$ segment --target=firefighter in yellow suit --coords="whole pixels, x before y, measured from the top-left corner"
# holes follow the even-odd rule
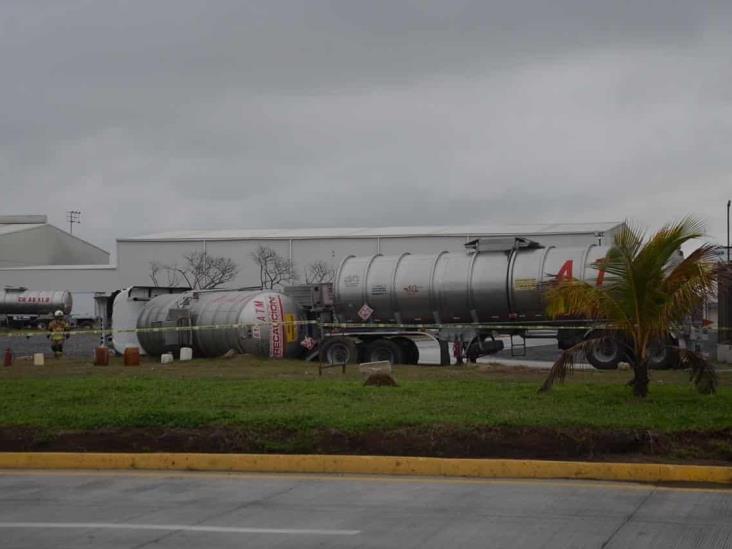
[[[58,309],[54,314],[54,319],[48,325],[49,334],[47,336],[51,341],[51,347],[55,358],[59,358],[63,356],[63,348],[65,340],[69,338],[68,332],[71,326],[64,320],[64,312]]]

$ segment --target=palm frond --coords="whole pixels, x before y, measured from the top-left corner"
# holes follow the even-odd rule
[[[602,305],[604,298],[603,292],[597,288],[585,282],[576,280],[566,280],[549,289],[545,295],[548,303],[547,313],[552,319],[565,316],[574,317],[578,316],[592,319],[599,318],[604,314]]]
[[[617,292],[612,289],[612,282],[602,287],[598,287],[583,281],[574,279],[563,281],[546,291],[547,306],[546,311],[547,316],[551,318],[582,318],[590,320],[603,320],[619,329],[627,329],[632,324],[625,308],[622,299],[618,299]]]
[[[643,230],[626,219],[621,229],[614,237],[614,248],[619,256],[630,258],[635,257],[642,245],[645,235]]]
[[[571,375],[574,371],[575,364],[578,362],[578,356],[582,356],[591,345],[595,344],[598,338],[592,338],[583,341],[563,351],[557,359],[550,370],[544,382],[538,391],[539,393],[548,392],[556,381],[563,383],[567,375]]]

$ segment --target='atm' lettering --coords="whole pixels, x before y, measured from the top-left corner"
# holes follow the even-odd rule
[[[603,285],[605,276],[605,259],[597,260],[596,266],[598,270],[596,281],[596,287],[599,287]]]
[[[562,266],[556,276],[556,281],[559,282],[563,280],[571,280],[573,277],[573,260],[567,260]]]

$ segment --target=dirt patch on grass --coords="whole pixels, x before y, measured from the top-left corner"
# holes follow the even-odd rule
[[[359,433],[350,433],[331,429],[293,432],[286,430],[252,430],[232,428],[167,429],[163,428],[133,428],[51,432],[28,428],[0,428],[0,451],[139,452],[272,453],[292,453],[425,456],[461,458],[504,458],[629,461],[656,461],[732,464],[732,429],[709,432],[690,432],[664,433],[638,430],[608,431],[575,429],[473,427],[469,428],[440,425],[431,427],[409,427]]]
[[[398,387],[398,384],[394,378],[390,374],[386,373],[375,373],[368,376],[364,383],[364,386],[377,386]]]

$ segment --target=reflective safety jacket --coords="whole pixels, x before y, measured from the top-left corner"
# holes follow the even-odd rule
[[[62,320],[58,320],[54,319],[49,323],[48,328],[53,342],[60,342],[64,340],[65,336],[64,332],[69,331],[70,327],[66,321]]]

